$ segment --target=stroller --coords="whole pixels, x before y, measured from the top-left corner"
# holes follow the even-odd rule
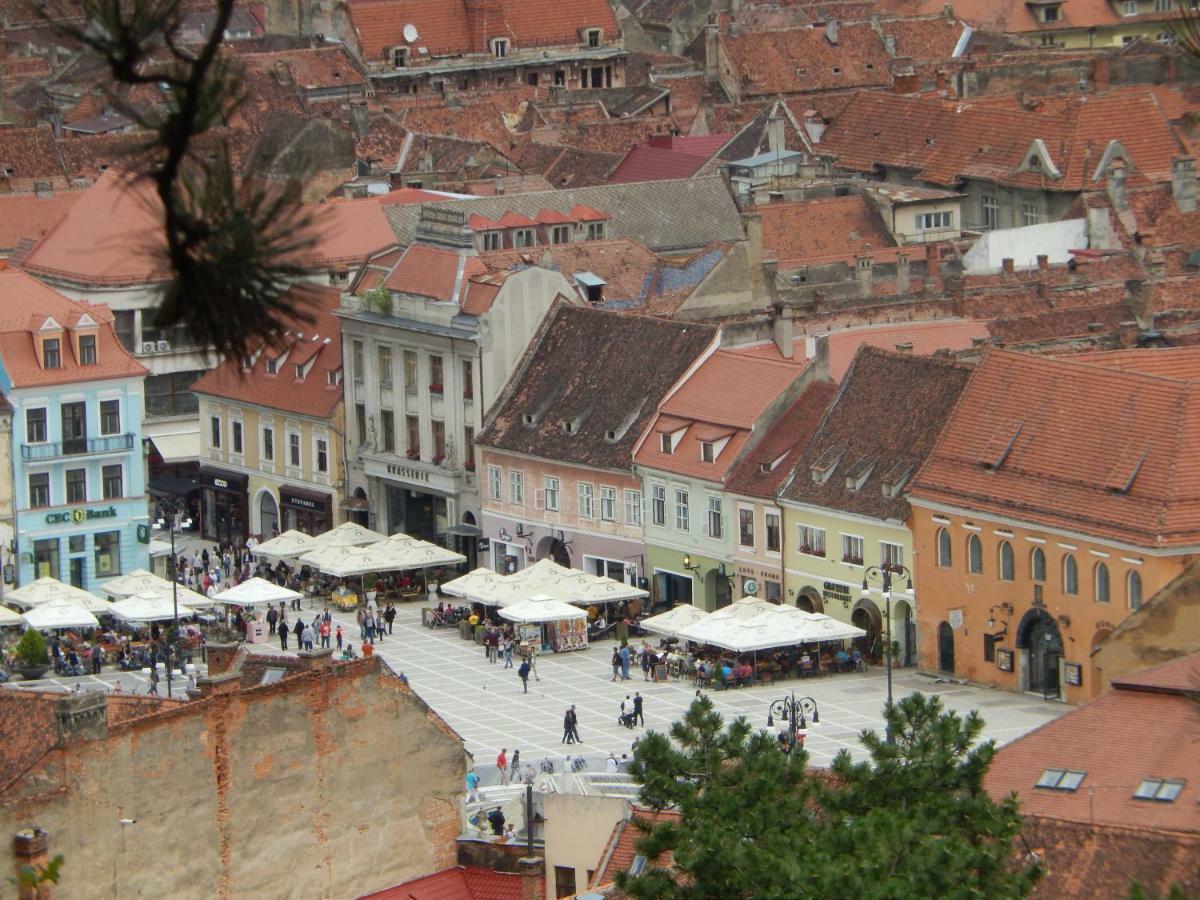
[[[625,714],[623,704],[617,722],[621,725],[631,730],[635,727],[636,717],[634,713],[626,713]]]

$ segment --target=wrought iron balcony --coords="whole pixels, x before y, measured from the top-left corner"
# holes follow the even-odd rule
[[[68,439],[62,442],[49,442],[21,445],[21,459],[28,461],[41,461],[71,456],[125,452],[133,450],[136,437],[131,433],[125,433],[91,438]]]

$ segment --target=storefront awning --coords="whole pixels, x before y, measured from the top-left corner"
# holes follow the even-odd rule
[[[462,537],[471,537],[476,538],[481,537],[483,533],[481,528],[477,526],[464,523],[458,523],[449,526],[446,532],[448,535]]]
[[[147,426],[142,434],[152,441],[155,448],[166,464],[199,460],[201,447],[199,429],[180,429],[178,422],[167,426]]]

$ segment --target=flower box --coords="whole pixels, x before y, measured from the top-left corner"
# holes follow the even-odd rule
[[[435,394],[443,394],[443,385],[440,383],[431,383],[429,386],[430,393]]]

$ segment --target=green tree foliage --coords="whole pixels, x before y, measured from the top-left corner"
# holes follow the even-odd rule
[[[982,780],[994,753],[992,743],[977,744],[982,722],[974,713],[963,718],[944,710],[939,699],[913,694],[886,711],[896,741],[892,745],[870,731],[862,736],[870,759],[855,764],[843,751],[826,777],[809,772],[805,752],[782,753],[773,737],[738,719],[726,725],[707,697],[699,696],[668,736],[651,732],[638,746],[632,771],[641,783],[640,802],[654,809],[675,809],[682,818],[650,826],[638,842],[639,852],[652,861],[665,851],[672,852],[677,873],[648,865],[640,876],[618,875],[618,885],[634,898],[675,898],[679,900],[855,896],[861,898],[1013,898],[1026,896],[1041,872],[1014,862],[1013,843],[1021,827],[1015,799],[995,803],[983,789]]]
[[[48,665],[50,661],[46,643],[40,632],[30,627],[25,631],[16,647],[16,653],[22,664],[32,667]]]

